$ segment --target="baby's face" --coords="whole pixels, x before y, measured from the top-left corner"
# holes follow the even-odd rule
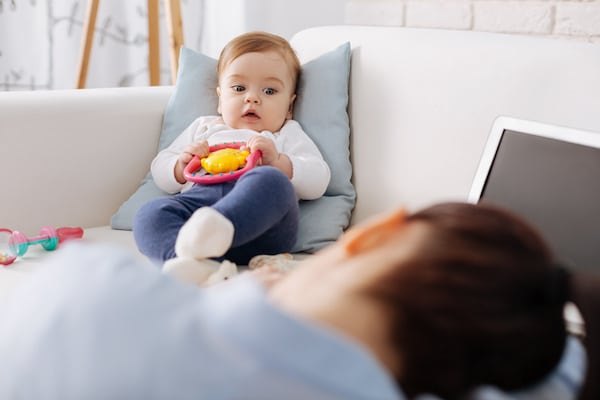
[[[228,126],[238,129],[244,128],[260,132],[265,130],[273,132],[279,131],[287,119],[292,118],[292,106],[295,98],[291,68],[286,63],[284,58],[274,51],[260,53],[256,52],[243,54],[226,66],[221,74],[217,91],[219,98],[219,111],[224,121]]]

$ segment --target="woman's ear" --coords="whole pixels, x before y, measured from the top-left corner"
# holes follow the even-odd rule
[[[403,208],[398,210],[364,222],[350,229],[342,238],[342,243],[345,250],[348,254],[353,255],[362,251],[368,250],[383,242],[391,233],[395,232],[403,226],[407,212]]]

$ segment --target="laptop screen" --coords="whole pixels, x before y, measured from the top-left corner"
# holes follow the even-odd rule
[[[599,146],[571,142],[568,131],[563,139],[558,135],[544,136],[543,131],[531,131],[502,128],[493,144],[487,143],[496,149],[488,166],[480,166],[488,171],[478,184],[478,199],[470,199],[482,202],[489,202],[511,209],[526,219],[541,232],[559,259],[567,265],[576,268],[600,268],[600,134],[595,134]]]

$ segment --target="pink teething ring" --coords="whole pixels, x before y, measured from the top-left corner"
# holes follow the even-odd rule
[[[14,262],[18,256],[23,256],[27,251],[29,247],[36,244],[40,244],[45,250],[52,251],[56,249],[60,242],[71,239],[80,238],[83,236],[83,229],[78,227],[63,227],[55,229],[49,226],[45,226],[41,230],[38,236],[30,237],[25,236],[23,233],[5,228],[0,228],[0,264],[5,266]]]
[[[198,171],[201,167],[201,159],[196,156],[188,163],[183,172],[185,179],[192,182],[202,184],[213,184],[220,183],[236,179],[256,166],[262,154],[260,151],[253,151],[246,159],[246,163],[244,167],[235,171],[227,172],[216,174],[198,174]],[[243,146],[246,142],[231,142],[210,146],[209,150],[211,153],[222,149],[229,148],[238,149]]]
[[[0,265],[6,266],[11,264],[15,261],[17,257],[13,254],[0,252]],[[8,246],[9,239],[12,235],[13,231],[9,229],[4,228],[0,228],[0,233],[4,233],[7,237],[6,242],[7,248]]]

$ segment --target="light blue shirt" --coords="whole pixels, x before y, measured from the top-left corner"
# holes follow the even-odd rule
[[[123,250],[110,247],[68,243],[27,283],[22,286],[0,310],[0,399],[208,399],[212,400],[231,399],[261,400],[276,399],[366,399],[370,400],[405,399],[390,375],[364,348],[332,330],[289,316],[270,303],[262,287],[250,276],[242,276],[215,287],[203,290],[178,282]],[[574,360],[564,361],[542,387],[565,390],[565,397],[540,397],[532,391],[533,397],[497,397],[504,394],[491,388],[482,388],[477,399],[572,399],[583,376],[583,350],[567,352]]]

